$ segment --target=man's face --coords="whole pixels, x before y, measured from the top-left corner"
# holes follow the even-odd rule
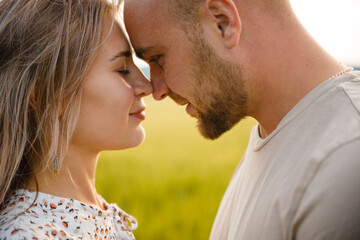
[[[180,28],[179,24],[175,24],[175,18],[169,14],[169,9],[165,5],[167,1],[157,0],[127,0],[125,4],[125,23],[132,45],[139,56],[149,63],[151,81],[154,87],[153,97],[159,100],[168,95],[176,102],[181,105],[187,105],[186,109],[187,113],[198,119],[198,126],[201,133],[206,138],[215,139],[228,130],[247,115],[247,95],[243,88],[241,71],[239,67],[234,65],[217,55],[207,43],[201,31],[201,27],[195,28],[193,32],[186,32]]]

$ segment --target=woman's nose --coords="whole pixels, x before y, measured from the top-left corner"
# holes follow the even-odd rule
[[[150,82],[138,68],[136,68],[136,76],[134,76],[136,80],[134,85],[132,86],[134,91],[135,96],[137,96],[144,97],[150,95],[152,92],[153,94],[153,87],[151,83]]]

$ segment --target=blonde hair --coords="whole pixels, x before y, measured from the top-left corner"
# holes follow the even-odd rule
[[[52,167],[54,158],[57,154],[60,166],[67,150],[78,116],[81,97],[81,88],[82,82],[94,60],[102,43],[102,32],[106,14],[110,12],[115,13],[119,8],[120,1],[113,0],[112,4],[105,0],[0,0],[0,143],[0,208],[10,193],[18,188],[25,187],[29,180],[35,177],[36,171],[41,171]]]

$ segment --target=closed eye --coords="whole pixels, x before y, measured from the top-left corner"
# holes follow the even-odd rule
[[[148,63],[152,63],[153,62],[157,63],[158,59],[158,57],[154,58],[151,58],[148,62]]]
[[[157,55],[154,57],[150,58],[150,60],[148,62],[149,64],[154,63],[158,65],[159,66],[163,66],[159,63],[159,59],[163,56],[161,55]]]
[[[130,71],[128,70],[118,70],[117,72],[122,75],[126,75],[130,74]]]

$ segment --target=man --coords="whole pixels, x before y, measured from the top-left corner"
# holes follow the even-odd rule
[[[214,140],[246,116],[253,116],[260,123],[252,131],[248,148],[234,175],[224,196],[212,229],[210,239],[214,240],[235,239],[253,240],[262,239],[299,239],[303,240],[326,239],[360,239],[360,143],[360,73],[340,63],[321,48],[300,24],[287,0],[126,0],[124,18],[129,36],[137,55],[149,63],[151,79],[154,89],[153,98],[160,100],[168,96],[181,105],[187,104],[186,112],[198,120],[198,128],[203,136]]]

